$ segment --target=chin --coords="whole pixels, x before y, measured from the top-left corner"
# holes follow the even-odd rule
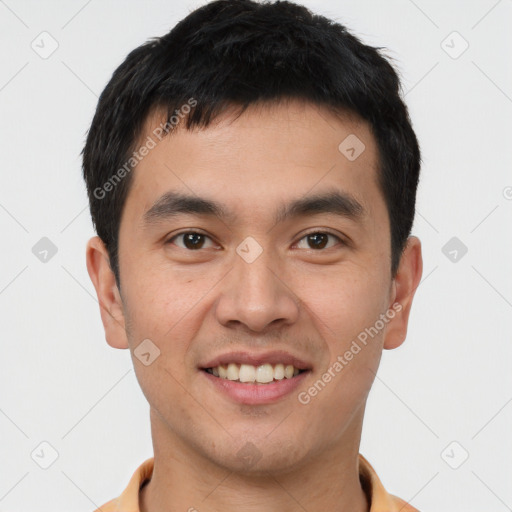
[[[293,442],[288,435],[287,441],[276,436],[272,439],[266,438],[252,438],[246,434],[243,442],[235,442],[236,436],[233,436],[233,441],[230,446],[225,446],[224,454],[220,455],[218,451],[211,458],[212,462],[232,472],[243,475],[268,477],[268,473],[284,473],[296,470],[301,461],[305,459],[307,451],[302,441]],[[237,447],[233,452],[233,446]]]

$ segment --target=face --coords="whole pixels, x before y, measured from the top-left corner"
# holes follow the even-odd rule
[[[130,348],[138,381],[152,409],[153,431],[172,445],[185,446],[200,457],[233,471],[284,471],[340,451],[345,439],[357,438],[367,397],[384,348],[393,348],[404,340],[411,297],[421,273],[418,244],[406,252],[395,280],[390,274],[390,229],[385,201],[377,183],[378,168],[376,143],[367,124],[354,118],[340,118],[326,109],[298,102],[250,108],[237,118],[227,111],[206,129],[177,129],[154,146],[134,170],[120,225],[119,250],[121,293],[116,290],[112,274],[94,255],[93,243],[88,247],[88,269],[108,313],[102,311],[108,343],[119,348]],[[144,141],[162,121],[156,114],[147,119]],[[282,377],[281,364],[296,367],[299,375]],[[229,379],[252,380],[255,376],[270,383],[240,382]],[[349,136],[349,147],[339,145]],[[243,363],[241,374],[235,371]]]

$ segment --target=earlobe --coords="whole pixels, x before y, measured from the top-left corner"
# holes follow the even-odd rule
[[[407,243],[402,255],[397,273],[394,279],[393,286],[392,301],[389,307],[395,310],[396,314],[387,326],[383,347],[386,349],[398,348],[405,340],[407,332],[408,321],[414,295],[420,282],[423,268],[421,248],[421,241],[416,237],[412,236],[408,238]]]
[[[125,349],[129,347],[126,334],[123,305],[121,299],[114,276],[109,263],[109,258],[107,250],[102,240],[97,235],[88,241],[86,248],[86,263],[88,272],[97,294],[102,322],[104,327],[107,343],[114,348]]]

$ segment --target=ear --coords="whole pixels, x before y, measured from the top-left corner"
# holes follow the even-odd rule
[[[401,345],[405,340],[407,332],[408,321],[414,295],[419,284],[422,274],[423,266],[420,240],[413,236],[408,238],[406,246],[402,254],[397,273],[392,283],[391,300],[389,306],[390,310],[394,310],[396,314],[387,326],[383,346],[386,349],[394,349]]]
[[[86,261],[88,273],[95,288],[99,303],[102,322],[104,327],[106,340],[108,344],[114,348],[124,349],[129,347],[126,334],[124,313],[122,301],[115,279],[114,274],[110,266],[110,262],[107,250],[102,240],[97,235],[88,241],[86,248]]]

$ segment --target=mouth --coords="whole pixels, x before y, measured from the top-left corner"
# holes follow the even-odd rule
[[[208,368],[202,368],[202,370],[218,378],[241,383],[252,384],[265,385],[285,379],[291,379],[309,370],[298,368],[291,364],[278,363],[274,365],[267,363],[257,366],[249,364],[230,363],[226,365],[220,365]]]
[[[212,389],[236,403],[255,405],[262,405],[275,403],[291,395],[313,371],[313,366],[285,351],[276,351],[258,354],[239,351],[224,354],[202,364],[198,368],[205,377]]]

